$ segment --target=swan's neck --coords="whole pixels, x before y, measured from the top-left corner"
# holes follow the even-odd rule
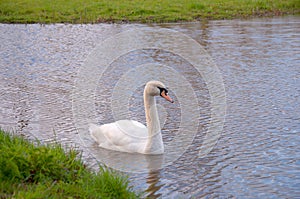
[[[145,154],[146,153],[156,154],[154,153],[160,154],[164,152],[164,148],[162,138],[158,114],[156,106],[156,102],[154,96],[147,95],[147,93],[144,93],[144,101],[146,118],[148,133],[148,138],[145,150]]]

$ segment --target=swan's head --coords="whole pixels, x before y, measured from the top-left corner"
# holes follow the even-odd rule
[[[158,81],[149,81],[146,85],[145,89],[145,93],[152,96],[160,96],[164,98],[168,101],[172,103],[174,102],[168,94],[168,90],[167,90],[165,85],[162,82]]]

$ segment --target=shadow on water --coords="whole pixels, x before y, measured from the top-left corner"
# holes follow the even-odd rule
[[[143,25],[132,24],[122,25],[107,24],[87,25],[16,25],[0,24],[0,102],[0,127],[31,137],[35,137],[44,142],[55,139],[67,146],[76,145],[83,153],[84,160],[93,168],[97,168],[98,163],[105,164],[128,174],[132,185],[138,191],[143,190],[148,198],[206,198],[295,198],[299,196],[300,124],[300,113],[297,108],[300,103],[300,70],[299,17],[283,17],[246,20],[214,21],[195,23]],[[211,118],[212,101],[207,82],[185,59],[171,52],[160,49],[139,49],[123,55],[114,60],[98,81],[94,92],[94,118],[97,123],[102,124],[114,121],[112,96],[114,96],[113,89],[118,86],[118,80],[126,74],[134,74],[133,67],[141,65],[148,68],[150,63],[156,65],[146,71],[149,78],[160,72],[174,74],[172,68],[189,82],[200,106],[199,110],[189,110],[196,115],[197,132],[188,148],[177,159],[166,165],[163,164],[169,156],[149,156],[133,154],[127,154],[101,149],[92,141],[85,126],[76,124],[80,114],[75,117],[72,101],[77,93],[73,93],[79,70],[98,42],[132,27],[153,28],[169,28],[183,33],[196,40],[211,56],[219,68],[222,75],[226,92],[227,110],[226,120],[222,134],[213,150],[205,157],[197,156],[210,123],[215,123]],[[166,146],[170,146],[178,136],[182,112],[180,103],[168,104],[158,99],[163,139]],[[139,84],[129,96],[128,109],[122,116],[145,123],[142,97],[143,85]],[[193,103],[189,90],[183,87],[182,81],[171,74],[165,77],[178,84],[174,90],[170,89],[170,95],[174,96],[175,101],[180,101],[184,95],[187,103]],[[162,64],[170,66],[170,70],[159,70]],[[131,76],[136,81],[143,81],[137,76]],[[171,146],[167,154],[172,154]],[[88,116],[87,110],[81,109]]]

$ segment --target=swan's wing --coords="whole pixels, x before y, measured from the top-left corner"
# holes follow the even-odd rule
[[[120,120],[114,123],[117,129],[116,131],[122,132],[123,135],[134,139],[135,138],[143,138],[143,139],[148,137],[148,134],[147,127],[141,123],[133,120]]]
[[[109,124],[101,126],[101,128],[105,131],[105,135],[107,139],[108,139],[116,145],[121,146],[122,146],[134,143],[140,143],[147,139],[148,137],[147,132],[147,128],[142,124],[136,121],[130,120],[122,120]]]
[[[142,124],[136,121],[130,120],[121,120],[116,122],[108,124],[105,124],[96,128],[95,126],[90,127],[90,131],[92,136],[99,144],[99,146],[110,149],[114,150],[130,152],[137,152],[144,149],[148,136],[147,133],[147,128]]]

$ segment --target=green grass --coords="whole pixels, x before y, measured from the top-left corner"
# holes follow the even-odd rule
[[[209,0],[142,0],[124,0],[120,1],[112,0],[25,0],[0,0],[0,22],[5,23],[87,23],[110,22],[140,22],[144,23],[153,22],[163,22],[192,21],[202,19],[223,19],[242,18],[256,16],[272,16],[288,14],[299,14],[300,0]]]
[[[0,130],[0,198],[138,198],[138,195],[131,190],[128,186],[128,180],[123,176],[106,168],[101,168],[99,172],[95,173],[86,168],[76,150],[71,149],[66,152],[59,144],[45,146],[38,143],[34,143],[27,141],[23,138],[12,135]]]

